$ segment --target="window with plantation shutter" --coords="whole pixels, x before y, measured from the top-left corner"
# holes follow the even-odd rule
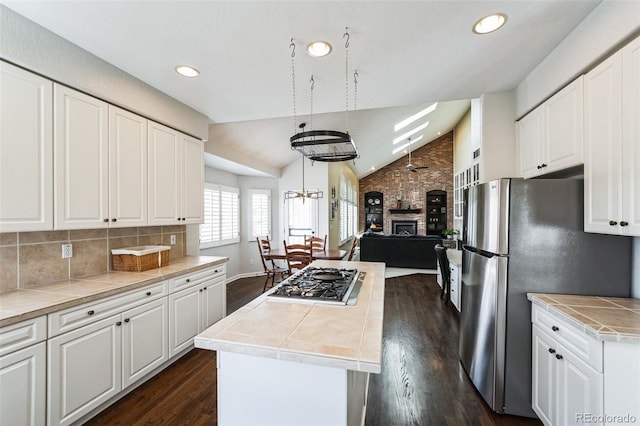
[[[340,176],[339,193],[340,227],[339,231],[340,241],[341,245],[343,243],[356,233],[357,223],[357,191],[352,184],[345,179],[344,176]]]
[[[249,189],[249,198],[251,206],[251,231],[248,237],[250,241],[255,241],[256,238],[263,238],[267,236],[271,238],[271,190]]]
[[[227,187],[205,183],[204,194],[204,223],[200,225],[200,248],[212,247],[239,242],[239,192],[238,188]]]

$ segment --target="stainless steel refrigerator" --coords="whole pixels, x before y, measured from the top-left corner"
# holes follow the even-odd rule
[[[467,193],[463,253],[459,356],[462,364],[473,383],[489,405],[496,412],[536,418],[531,406],[531,308],[526,296],[527,292],[559,293],[629,297],[631,289],[631,238],[583,233],[583,181],[579,179],[549,179],[541,180],[501,179],[470,188]]]

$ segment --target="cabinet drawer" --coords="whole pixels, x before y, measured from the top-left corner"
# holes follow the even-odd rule
[[[103,299],[77,306],[61,311],[49,314],[49,337],[55,336],[118,313],[163,296],[167,296],[167,281],[158,283],[115,296]]]
[[[46,316],[42,316],[31,319],[7,326],[0,329],[0,356],[10,353],[45,340],[47,337],[46,320]]]
[[[169,280],[169,294],[198,284],[210,279],[224,276],[226,272],[226,265],[224,264],[213,267],[203,270],[191,273]]]
[[[532,322],[559,342],[579,358],[599,372],[602,372],[603,366],[603,343],[590,336],[563,318],[551,313],[536,305],[532,306]]]

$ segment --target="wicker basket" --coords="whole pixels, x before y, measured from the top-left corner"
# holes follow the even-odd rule
[[[112,249],[113,270],[117,271],[138,272],[144,271],[166,266],[169,264],[169,259],[170,247],[157,245],[155,246],[142,246],[117,249]]]

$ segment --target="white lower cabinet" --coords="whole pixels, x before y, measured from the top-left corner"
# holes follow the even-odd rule
[[[0,425],[45,425],[46,401],[46,343],[42,342],[37,344],[0,357]]]
[[[0,328],[0,425],[41,425],[45,423],[46,411],[46,356],[47,320],[46,316],[41,316]]]
[[[459,283],[460,277],[459,269],[458,265],[454,263],[450,263],[450,299],[452,303],[459,312],[460,310],[460,287]]]
[[[98,321],[48,340],[48,424],[53,425],[65,425],[74,422],[117,394],[123,389],[163,363],[168,359],[167,334],[167,298],[161,298],[143,305]]]
[[[117,394],[121,389],[121,325],[120,316],[116,315],[69,332],[48,340],[48,425],[66,425],[71,423]]]
[[[122,338],[122,387],[125,388],[143,377],[168,360],[168,307],[166,297],[154,302],[151,302],[122,314],[123,319]]]
[[[534,325],[533,332],[533,409],[545,425],[575,425],[585,423],[583,415],[601,415],[603,411],[603,374],[587,364],[539,327]]]
[[[0,328],[0,425],[65,425],[82,422],[128,387],[166,365],[170,358],[193,346],[193,337],[226,315],[226,266],[222,264],[129,291]]]
[[[185,276],[175,280],[169,286],[173,288],[187,288],[169,295],[169,348],[170,356],[173,356],[192,346],[194,337],[226,315],[226,281],[223,267],[215,270],[209,270]]]
[[[533,304],[532,313],[532,408],[545,425],[619,424],[637,421],[640,417],[640,344],[598,340],[568,321],[560,315]]]

